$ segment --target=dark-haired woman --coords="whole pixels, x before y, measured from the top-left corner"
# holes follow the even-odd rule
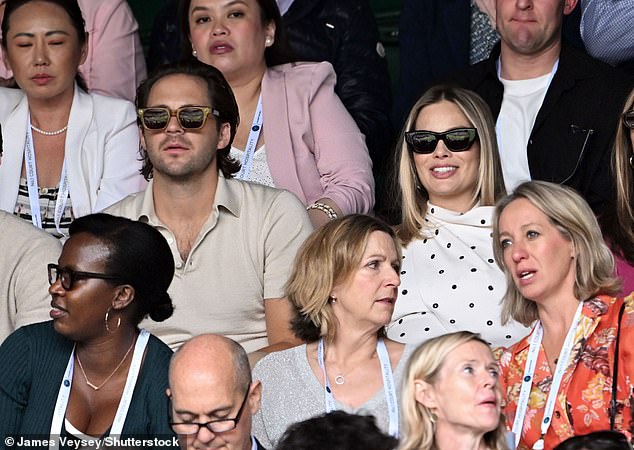
[[[227,0],[183,0],[181,4],[182,30],[191,44],[193,56],[205,63],[215,66],[222,72],[234,91],[242,119],[235,138],[231,155],[243,163],[238,178],[288,190],[296,195],[306,206],[313,225],[318,226],[345,214],[370,212],[374,203],[374,184],[370,160],[364,137],[334,91],[335,74],[330,63],[291,63],[276,0],[245,0],[238,2]]]
[[[77,437],[86,439],[108,436],[172,436],[167,421],[167,404],[164,397],[171,349],[144,330],[139,330],[138,323],[147,315],[159,322],[171,316],[173,308],[167,289],[173,277],[174,265],[169,246],[158,231],[146,224],[104,214],[95,214],[76,219],[70,226],[70,237],[65,244],[57,264],[48,264],[53,321],[22,327],[9,336],[0,348],[0,366],[6,369],[0,372],[0,436],[37,436],[54,439],[58,436]]]
[[[7,0],[2,21],[2,45],[5,59],[12,70],[20,90],[0,88],[0,118],[4,136],[4,151],[0,172],[0,209],[13,213],[59,237],[65,235],[73,218],[99,211],[132,193],[142,190],[146,183],[139,171],[141,164],[138,153],[139,139],[134,106],[129,102],[86,92],[77,68],[87,56],[87,37],[81,12],[76,0]]]
[[[369,216],[351,215],[324,225],[309,237],[298,254],[287,287],[287,294],[298,313],[292,327],[295,335],[309,344],[267,355],[254,368],[254,378],[262,381],[263,388],[261,408],[254,418],[254,434],[265,448],[272,448],[291,424],[334,410],[343,410],[350,413],[375,415],[378,427],[396,437],[399,431],[398,394],[406,360],[413,348],[384,338],[384,328],[390,321],[398,293],[401,253],[399,243],[393,230],[381,221]]]

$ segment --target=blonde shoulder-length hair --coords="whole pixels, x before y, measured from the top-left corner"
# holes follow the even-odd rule
[[[361,262],[371,234],[376,231],[388,234],[394,243],[400,265],[402,253],[400,243],[393,229],[380,219],[362,214],[353,214],[330,222],[313,232],[304,243],[297,254],[290,277],[286,286],[286,294],[296,311],[296,316],[293,320],[292,327],[294,334],[306,342],[314,342],[324,335],[328,341],[333,339],[337,324],[329,299],[334,287],[347,280],[358,267]],[[379,330],[379,334],[383,334],[384,330]]]
[[[477,334],[466,331],[459,331],[429,339],[419,346],[412,354],[408,362],[401,391],[401,409],[404,435],[399,450],[435,450],[434,431],[434,412],[417,401],[415,397],[415,381],[420,380],[433,385],[437,381],[444,362],[450,353],[463,344],[474,341],[479,342],[488,347],[490,346]],[[494,450],[507,450],[505,439],[505,428],[503,416],[501,414],[498,427],[484,435],[484,440],[488,448]]]
[[[495,209],[493,223],[493,248],[496,261],[505,274],[507,282],[507,288],[502,307],[502,322],[507,323],[512,319],[527,326],[538,319],[536,303],[523,296],[515,284],[511,273],[504,263],[503,249],[501,244],[499,223],[501,214],[510,203],[518,199],[525,199],[542,212],[565,239],[571,242],[576,254],[574,292],[575,297],[581,301],[588,299],[599,294],[615,295],[619,290],[621,283],[614,275],[614,257],[603,239],[596,217],[584,199],[572,188],[543,181],[531,181],[520,184],[515,191],[498,202]]]
[[[428,193],[418,177],[413,156],[404,139],[404,133],[415,130],[416,122],[421,111],[427,106],[445,101],[455,104],[477,130],[480,150],[478,174],[473,199],[474,204],[479,200],[482,206],[492,206],[498,198],[505,194],[505,189],[498,151],[494,121],[489,107],[479,95],[474,92],[462,88],[445,85],[438,85],[432,87],[425,92],[411,109],[398,141],[395,154],[396,182],[392,188],[394,196],[401,207],[402,221],[397,233],[405,245],[420,237],[425,225],[425,217],[427,210]]]

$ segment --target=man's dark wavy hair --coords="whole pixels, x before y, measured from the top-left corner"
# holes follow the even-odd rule
[[[325,449],[332,450],[394,450],[398,444],[398,440],[385,434],[377,427],[374,416],[370,416],[349,414],[342,411],[335,411],[290,425],[275,450],[321,450]]]
[[[136,107],[140,109],[148,106],[148,99],[153,86],[164,77],[181,74],[199,78],[206,83],[208,92],[210,105],[220,113],[216,118],[217,130],[219,131],[222,124],[226,123],[230,124],[230,140],[226,146],[217,150],[217,158],[218,167],[227,179],[240,170],[240,163],[232,158],[229,153],[234,139],[239,122],[239,110],[232,89],[220,71],[214,67],[195,60],[188,60],[161,66],[154,70],[138,88],[136,98]],[[148,180],[152,178],[153,166],[146,149],[140,148],[143,161],[143,166],[140,173]],[[137,123],[143,132],[141,120],[137,116]]]

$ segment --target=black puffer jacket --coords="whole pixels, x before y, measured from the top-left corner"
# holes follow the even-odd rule
[[[391,97],[389,76],[382,46],[379,42],[379,33],[374,17],[367,0],[295,0],[283,18],[285,24],[290,44],[298,60],[315,61],[329,61],[334,67],[337,77],[337,84],[335,90],[361,130],[366,135],[366,142],[377,172],[391,144],[390,119]]]
[[[365,136],[368,148],[375,167],[375,172],[383,172],[384,160],[392,142],[392,135],[390,119],[391,103],[390,81],[376,23],[367,0],[295,0],[291,7],[283,17],[291,47],[297,61],[329,61],[333,66],[337,76],[337,84],[335,90]],[[178,27],[178,0],[171,0],[157,16],[153,28],[148,63],[150,69],[161,64],[177,60],[180,55],[180,33]]]

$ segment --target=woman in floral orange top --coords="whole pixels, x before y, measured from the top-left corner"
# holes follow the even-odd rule
[[[632,437],[632,387],[634,380],[634,362],[631,344],[634,340],[634,296],[615,298],[610,296],[619,291],[620,281],[614,277],[614,260],[603,240],[595,217],[583,199],[571,189],[546,182],[531,181],[523,184],[497,205],[494,223],[494,252],[507,277],[508,291],[503,304],[503,321],[512,318],[526,325],[535,324],[530,334],[504,352],[501,357],[502,387],[507,403],[504,412],[507,418],[507,425],[515,434],[516,446],[520,449],[550,449],[571,436],[612,428]],[[615,367],[618,375],[614,394],[613,387]],[[613,394],[617,402],[611,409]]]

